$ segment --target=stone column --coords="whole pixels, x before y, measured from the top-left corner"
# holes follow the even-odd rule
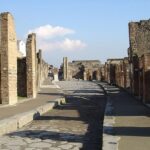
[[[58,78],[58,69],[56,68],[55,67],[53,71],[54,75],[54,81],[59,81]]]
[[[146,103],[150,103],[150,53],[146,53],[148,54],[144,54],[143,57],[143,63],[144,61],[143,68],[144,66],[143,71],[143,102]]]
[[[1,59],[0,57],[1,63],[1,69],[0,67],[1,73],[1,78],[0,76],[1,84],[1,103],[4,104],[13,104],[17,103],[17,41],[16,37],[15,26],[13,17],[9,12],[5,12],[0,14],[0,53]]]
[[[37,90],[36,85],[36,36],[33,32],[32,34],[29,34],[27,39],[26,48],[26,56],[27,72],[27,97],[35,98],[36,96],[37,91],[36,88]]]
[[[87,72],[85,70],[83,73],[83,80],[86,81],[87,81]]]
[[[68,59],[69,58],[65,57],[63,59],[63,79],[66,80],[68,79]]]
[[[39,50],[39,52],[37,54],[38,59],[37,64],[37,77],[38,91],[40,88],[42,83],[41,82],[41,78],[42,72],[41,74],[42,70],[41,72],[42,58],[42,50]]]

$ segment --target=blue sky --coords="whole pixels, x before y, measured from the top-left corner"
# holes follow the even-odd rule
[[[128,30],[128,22],[133,21],[137,21],[146,19],[150,19],[150,1],[148,0],[92,0],[29,0],[13,0],[9,1],[5,0],[0,0],[0,12],[3,12],[7,11],[11,12],[15,19],[16,28],[17,34],[18,39],[23,39],[24,41],[26,35],[30,32],[37,32],[37,47],[43,49],[43,56],[46,61],[53,65],[58,66],[62,63],[62,59],[64,56],[68,56],[70,60],[79,59],[98,59],[104,62],[108,58],[116,58],[123,57],[127,56],[127,48],[129,47]]]

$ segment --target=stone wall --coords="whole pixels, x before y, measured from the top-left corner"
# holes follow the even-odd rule
[[[129,61],[128,57],[125,57],[123,61],[123,65],[124,79],[124,88],[129,89],[130,89],[130,68]]]
[[[42,84],[44,80],[48,77],[49,69],[50,65],[49,67],[49,63],[48,65],[42,58],[41,69],[41,84]]]
[[[105,64],[102,69],[103,73],[102,72],[103,76],[103,80],[107,81],[109,84],[113,84],[123,88],[130,88],[130,84],[129,71],[129,63],[128,58],[125,58],[121,59],[108,59],[106,63]]]
[[[145,53],[150,52],[150,20],[142,20],[139,22],[130,22],[129,25],[129,36],[130,46],[131,56],[130,55],[131,59],[133,55],[138,55],[136,56],[140,57]]]
[[[105,65],[106,69],[105,67],[106,74],[105,72],[105,79],[108,83],[113,84],[117,84],[117,83],[119,79],[116,77],[120,74],[118,74],[119,70],[118,71],[119,67],[120,61],[122,61],[122,59],[108,59]]]
[[[99,60],[81,60],[77,61],[74,61],[66,63],[68,64],[68,66],[67,70],[63,70],[66,71],[67,71],[67,80],[72,80],[73,78],[76,79],[91,80],[100,80],[100,70],[101,64]]]
[[[43,60],[42,55],[42,50],[39,50],[37,54],[36,63],[36,71],[37,77],[36,75],[37,79],[37,83],[36,81],[37,89],[38,90],[40,90],[40,88],[46,78],[48,78],[49,68],[50,70],[50,65]]]
[[[41,49],[36,55],[36,36],[33,32],[32,34],[29,34],[28,37],[26,45],[27,46],[26,50],[27,52],[26,56],[27,72],[27,97],[30,97],[35,98],[37,93],[41,86],[43,82],[48,76],[49,68],[49,64],[46,63],[42,58],[42,53]]]
[[[3,104],[13,104],[17,103],[17,41],[16,37],[15,26],[13,17],[10,13],[6,12],[7,13],[1,13],[0,16],[0,55],[1,65],[0,63],[1,69],[0,67],[1,75],[0,80],[1,86],[1,90],[0,88],[1,93],[0,97],[2,105]]]
[[[143,102],[148,103],[150,103],[150,83],[149,85],[150,77],[150,53],[147,53],[143,55],[142,56],[140,60],[140,64],[139,79],[139,98],[143,100]]]
[[[22,97],[26,97],[27,95],[27,84],[26,69],[26,58],[18,58],[17,63],[17,90],[18,96]]]
[[[0,14],[0,104],[13,104],[17,103],[18,99],[18,97],[17,96],[35,98],[38,90],[40,87],[43,81],[47,78],[49,69],[49,65],[42,59],[41,49],[36,55],[36,35],[33,33],[28,35],[27,41],[26,44],[26,49],[27,53],[26,57],[21,57],[23,56],[18,55],[17,45],[17,41],[13,16],[8,12],[5,12]]]
[[[128,52],[129,50],[130,66],[131,88],[131,92],[135,95],[139,97],[139,99],[143,99],[143,102],[150,102],[149,92],[148,92],[150,88],[150,84],[146,84],[149,83],[149,70],[146,70],[146,68],[149,68],[150,63],[149,65],[150,41],[150,20],[143,20],[139,22],[130,22],[129,25],[129,32],[130,46]]]

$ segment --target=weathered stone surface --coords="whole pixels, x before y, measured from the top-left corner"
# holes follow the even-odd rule
[[[64,80],[68,80],[68,59],[69,58],[65,57],[63,59],[63,78]]]
[[[149,79],[148,70],[147,71],[145,70],[150,64],[149,60],[150,46],[150,20],[143,20],[139,22],[130,22],[129,25],[129,32],[130,46],[128,50],[129,57],[130,63],[130,70],[131,82],[130,84],[132,93],[137,96],[141,99],[143,99],[143,102],[150,102],[150,98],[147,89],[149,90],[150,86],[150,85],[148,86]]]
[[[17,121],[16,119],[6,119],[1,121],[0,122],[0,135],[2,135],[7,133],[12,132],[16,130],[17,130],[18,126]]]
[[[1,65],[0,63],[1,69],[0,67],[1,73],[0,81],[1,85],[1,95],[0,93],[1,99],[1,103],[4,104],[12,104],[17,103],[17,42],[15,28],[13,16],[9,13],[8,12],[4,13],[1,13],[0,16],[0,55]]]
[[[64,58],[63,65],[63,73],[65,76],[64,80],[66,80],[65,78],[67,77],[67,80],[71,80],[74,78],[76,79],[91,80],[100,80],[100,68],[101,64],[99,60],[83,60],[68,62],[67,58]]]
[[[18,58],[17,61],[17,90],[18,96],[25,97],[27,96],[27,83],[26,68],[26,58]]]
[[[114,84],[120,87],[122,87],[126,89],[130,87],[129,69],[129,62],[127,57],[126,57],[122,59],[108,59],[104,66],[103,72],[104,70],[104,72],[102,76],[104,77],[104,80],[111,84]]]
[[[26,56],[27,72],[27,97],[31,97],[35,98],[37,93],[36,80],[36,36],[33,32],[32,34],[29,34],[27,39],[26,48]]]
[[[139,81],[140,82],[139,85],[141,91],[139,91],[140,95],[143,100],[144,103],[150,103],[150,91],[149,93],[150,89],[150,83],[149,85],[150,77],[150,53],[146,53],[148,54],[144,54],[141,58],[142,65],[140,69],[139,78],[140,78]]]

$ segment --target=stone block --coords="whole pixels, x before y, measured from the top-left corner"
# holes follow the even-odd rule
[[[4,119],[6,120],[1,120],[0,123],[0,135],[6,134],[17,130],[18,128],[17,129],[18,124],[16,119]]]

